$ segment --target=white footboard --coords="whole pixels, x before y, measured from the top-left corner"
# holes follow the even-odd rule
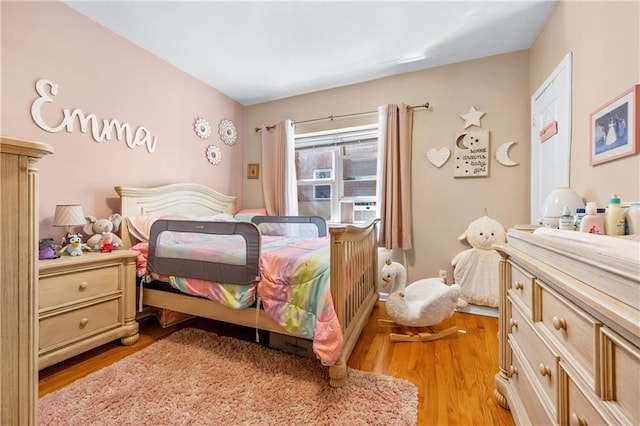
[[[342,386],[346,380],[346,363],[361,333],[378,298],[377,285],[378,281],[377,248],[377,229],[378,219],[362,227],[350,225],[329,228],[331,239],[331,291],[335,309],[344,334],[344,347],[343,352],[338,362],[330,368],[330,374],[331,386],[338,387]]]

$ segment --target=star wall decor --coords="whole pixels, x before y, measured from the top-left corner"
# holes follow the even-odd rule
[[[473,125],[481,127],[480,119],[486,112],[477,111],[473,105],[467,113],[459,116],[465,120],[464,130]]]

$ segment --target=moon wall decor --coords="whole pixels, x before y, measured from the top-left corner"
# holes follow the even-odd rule
[[[427,155],[428,160],[435,166],[439,168],[447,162],[449,158],[451,153],[449,149],[445,147],[441,147],[443,148],[437,149],[432,148],[428,150]]]
[[[502,144],[496,149],[495,154],[496,160],[501,164],[509,167],[518,165],[519,163],[512,160],[509,155],[509,150],[516,142],[511,141]]]

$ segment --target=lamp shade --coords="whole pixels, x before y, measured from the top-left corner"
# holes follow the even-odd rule
[[[85,219],[81,205],[75,204],[70,205],[57,205],[56,208],[53,222],[53,226],[66,227],[85,225]]]
[[[576,209],[585,207],[585,204],[582,199],[572,188],[555,188],[548,196],[542,206],[541,217],[541,222],[543,226],[557,228],[559,224],[559,218],[562,214],[565,205],[567,206],[572,214],[576,214]]]

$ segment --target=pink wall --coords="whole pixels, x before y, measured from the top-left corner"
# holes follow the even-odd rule
[[[242,199],[244,145],[242,136],[244,107],[218,91],[99,25],[60,2],[1,2],[2,87],[0,131],[2,135],[43,142],[54,147],[55,153],[39,162],[40,180],[40,235],[58,238],[64,233],[62,229],[51,227],[56,204],[81,203],[85,214],[102,218],[119,211],[119,200],[113,186],[150,186],[180,182],[194,182],[207,185],[223,193],[237,196],[240,204]],[[38,79],[48,79],[58,84],[59,90],[53,101],[42,108],[44,121],[53,128],[61,122],[63,109],[80,109],[85,115],[93,112],[99,121],[116,119],[130,124],[133,130],[143,125],[157,140],[157,146],[152,154],[145,147],[129,148],[125,141],[114,140],[96,143],[90,133],[81,133],[77,119],[74,132],[50,133],[37,126],[30,116],[31,105],[38,97],[34,86]],[[224,145],[217,133],[218,123],[225,118],[232,120],[239,131],[238,142],[232,146]],[[204,117],[212,126],[212,136],[204,141],[193,132],[193,122],[198,117]],[[221,148],[223,159],[219,165],[211,165],[206,158],[206,147],[211,144]]]

